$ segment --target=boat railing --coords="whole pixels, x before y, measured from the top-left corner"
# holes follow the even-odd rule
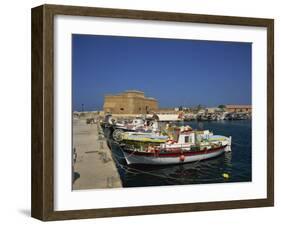
[[[192,146],[196,147],[203,148],[203,150],[204,150],[209,147],[211,146],[212,147],[222,146],[222,143],[220,142],[217,144],[213,143],[203,144],[197,144],[199,145],[193,144],[188,145],[186,144],[177,144],[176,148],[175,146],[174,148],[179,149],[188,149],[188,147],[191,151]],[[174,145],[172,144],[167,144],[165,143],[160,146],[161,149],[173,148],[174,147],[170,145]]]

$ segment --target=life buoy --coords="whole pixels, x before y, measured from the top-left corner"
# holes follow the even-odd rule
[[[186,159],[185,158],[184,154],[181,154],[179,160],[180,158],[181,163],[182,162]]]

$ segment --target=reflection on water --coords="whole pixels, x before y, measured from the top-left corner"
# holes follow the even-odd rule
[[[149,186],[172,185],[195,184],[210,183],[233,182],[240,182],[251,181],[251,120],[244,120],[242,121],[229,121],[207,122],[193,122],[183,123],[189,125],[195,129],[208,129],[217,134],[228,136],[232,136],[232,152],[227,152],[215,158],[196,162],[177,165],[163,165],[159,166],[147,165],[127,165],[121,150],[119,146],[110,141],[109,144],[111,147],[113,156],[119,171],[122,182],[124,187],[138,187]],[[229,175],[229,178],[223,177],[223,173]]]

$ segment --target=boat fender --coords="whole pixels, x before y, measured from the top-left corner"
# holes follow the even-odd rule
[[[182,163],[185,159],[185,156],[183,155],[184,154],[180,155],[180,160]]]
[[[228,179],[230,178],[228,177],[230,177],[228,173],[224,173],[222,174],[223,178]]]
[[[159,150],[155,149],[154,150],[154,156],[157,157],[159,156]]]
[[[152,152],[153,151],[153,147],[149,145],[147,149],[148,152]]]

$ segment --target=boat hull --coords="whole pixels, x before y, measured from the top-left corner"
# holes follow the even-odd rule
[[[198,151],[182,153],[168,153],[156,155],[151,153],[139,153],[128,150],[123,150],[123,151],[127,164],[137,164],[158,165],[179,164],[181,164],[203,160],[215,157],[220,155],[226,151],[228,146],[224,146],[222,147],[206,151]]]

